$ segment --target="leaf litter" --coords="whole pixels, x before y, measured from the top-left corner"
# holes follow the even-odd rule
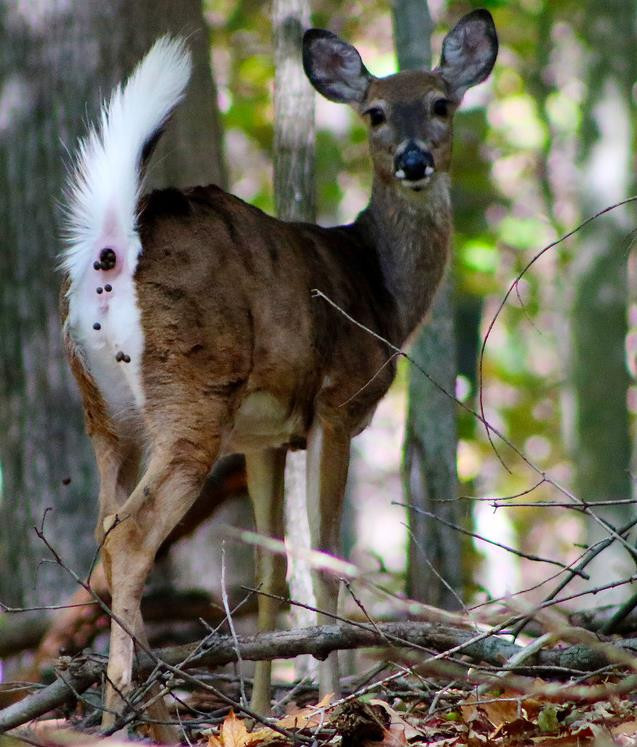
[[[450,747],[466,745],[470,747],[581,745],[637,747],[637,707],[630,695],[589,703],[548,700],[537,694],[531,696],[505,689],[484,693],[464,688],[445,688],[441,697],[435,701],[436,687],[426,696],[421,689],[396,694],[386,690],[383,697],[350,698],[332,706],[329,695],[315,704],[301,707],[291,704],[283,716],[271,722],[272,728],[243,717],[232,710],[213,729],[196,726],[188,728],[190,745],[200,747],[275,747],[302,744],[299,739],[290,739],[276,729],[283,729],[302,738],[312,747],[331,745],[338,747]],[[58,719],[31,724],[31,732],[37,741],[53,747],[93,745],[99,742],[114,747],[134,743],[123,738],[103,738],[74,730],[69,723]],[[188,717],[181,718],[184,727],[188,727]]]

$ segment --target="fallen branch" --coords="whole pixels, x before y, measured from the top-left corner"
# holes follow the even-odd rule
[[[268,633],[233,640],[232,636],[216,636],[209,639],[203,647],[201,643],[158,650],[156,657],[171,667],[180,667],[187,659],[187,667],[220,666],[237,660],[237,645],[242,660],[268,660],[294,657],[305,653],[324,659],[331,651],[387,645],[387,639],[394,645],[410,646],[442,652],[468,644],[462,650],[462,655],[498,667],[522,651],[521,647],[495,635],[471,642],[475,635],[469,631],[425,623],[395,622],[372,626],[328,625]],[[63,664],[66,668],[60,668],[55,682],[0,712],[0,732],[10,730],[70,701],[101,679],[104,669],[103,663],[77,659]],[[574,671],[595,671],[609,663],[604,655],[583,645],[540,651],[516,672],[566,677]],[[148,675],[156,666],[156,658],[141,654],[137,660],[136,677]],[[637,638],[615,644],[628,649],[637,648]]]

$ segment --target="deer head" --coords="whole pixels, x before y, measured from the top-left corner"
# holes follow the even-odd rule
[[[468,88],[485,80],[494,65],[498,49],[497,37],[491,14],[485,10],[477,10],[463,17],[444,40],[440,65],[433,71],[406,71],[383,78],[376,78],[366,69],[357,50],[329,31],[314,29],[307,31],[304,38],[303,60],[306,74],[317,91],[330,100],[349,104],[362,115],[369,129],[370,150],[376,177],[386,184],[393,184],[409,193],[419,192],[428,186],[437,174],[447,172],[450,164],[453,116]]]

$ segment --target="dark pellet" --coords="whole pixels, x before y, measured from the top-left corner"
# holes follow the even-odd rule
[[[93,329],[98,331],[101,329],[101,325],[99,322],[95,322],[93,325]]]
[[[106,284],[104,287],[104,289],[106,292],[110,292],[112,291],[112,287],[110,284]]]

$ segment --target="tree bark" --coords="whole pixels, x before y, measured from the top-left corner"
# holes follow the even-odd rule
[[[574,293],[571,321],[571,376],[575,403],[573,456],[575,465],[575,488],[579,497],[587,501],[631,498],[632,493],[630,469],[631,449],[628,413],[626,403],[629,379],[625,358],[628,299],[627,275],[628,235],[635,225],[627,208],[613,212],[581,232],[573,263]],[[586,23],[581,29],[588,51],[585,59],[586,95],[580,135],[580,194],[583,213],[587,216],[631,194],[634,183],[632,149],[634,134],[634,108],[632,91],[637,69],[632,48],[634,21],[637,3],[611,0],[603,4],[588,1],[585,11]],[[591,567],[591,585],[608,578],[609,566],[616,574],[630,573],[634,563],[622,549],[613,545]],[[598,510],[598,514],[616,525],[627,522],[634,512],[634,506],[627,504]],[[592,544],[608,536],[598,524],[590,522],[587,541]]]
[[[405,436],[403,469],[406,500],[408,504],[432,512],[453,523],[460,523],[460,508],[457,502],[443,502],[457,497],[456,447],[457,443],[455,402],[439,390],[418,371],[412,368],[409,372],[409,409]],[[457,599],[448,587],[459,591],[461,584],[461,544],[457,533],[447,527],[437,526],[415,511],[409,511],[410,538],[408,555],[407,592],[409,596],[432,605],[449,609],[458,607]],[[411,354],[446,392],[454,393],[457,369],[454,318],[454,296],[452,275],[448,271],[437,293],[428,322],[417,337]],[[395,42],[400,68],[428,68],[432,65],[430,40],[433,27],[426,0],[394,0],[393,11]]]
[[[272,7],[272,18],[275,64],[274,103],[274,193],[277,216],[283,220],[315,222],[314,160],[315,148],[314,93],[304,73],[302,62],[302,38],[304,30],[310,26],[310,0],[274,0]],[[306,451],[289,451],[286,460],[285,485],[285,513],[286,537],[298,547],[310,549],[310,535],[306,502]],[[291,598],[315,607],[310,564],[298,556],[288,557],[288,580]],[[315,613],[301,607],[291,606],[290,615],[292,624],[299,627],[311,625],[315,620]],[[318,661],[310,657],[301,657],[295,661],[295,676],[299,679],[310,673],[316,674]]]
[[[55,509],[47,519],[47,536],[74,569],[85,570],[94,551],[93,529],[96,491],[94,459],[84,431],[77,392],[63,356],[57,306],[60,277],[55,271],[55,258],[60,249],[60,209],[66,167],[78,137],[86,132],[85,119],[94,121],[102,98],[131,69],[161,32],[188,33],[196,64],[189,95],[154,160],[149,176],[151,185],[225,181],[213,86],[208,66],[208,41],[199,0],[84,1],[44,0],[22,3],[15,0],[0,0],[0,184],[4,198],[0,202],[0,426],[0,463],[2,478],[0,513],[0,600],[15,605],[37,600],[47,603],[70,591],[73,582],[54,566],[38,566],[39,558],[46,554],[29,528],[40,523],[47,506]]]

